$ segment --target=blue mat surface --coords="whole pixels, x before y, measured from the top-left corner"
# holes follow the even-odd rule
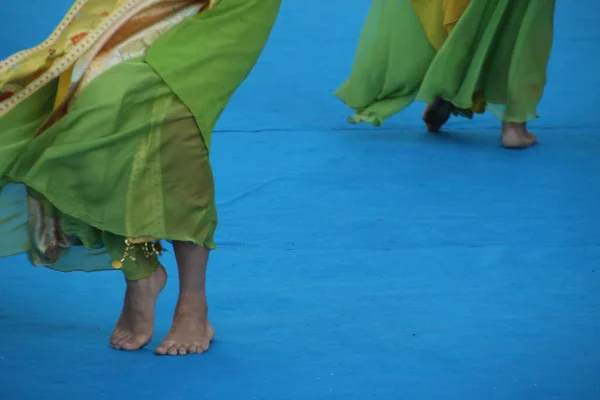
[[[505,151],[497,145],[498,122],[489,117],[451,121],[448,134],[437,136],[423,134],[420,104],[393,118],[381,129],[346,124],[347,110],[331,94],[348,74],[360,28],[370,4],[364,0],[287,0],[264,55],[225,113],[214,137],[213,159],[220,207],[219,250],[212,255],[209,277],[211,314],[218,336],[209,354],[172,359],[153,356],[152,350],[168,329],[178,288],[173,278],[159,301],[156,337],[149,349],[130,354],[111,350],[106,343],[119,312],[124,285],[119,273],[65,274],[30,267],[23,257],[0,260],[0,400],[84,399],[351,400],[381,399],[600,400],[600,128],[597,109],[600,80],[600,2],[593,0],[559,1],[556,38],[548,86],[540,111],[542,118],[531,124],[542,144],[525,152]],[[64,0],[3,0],[3,22],[0,26],[0,59],[43,40],[71,3]],[[165,257],[171,276],[177,274],[172,256]]]

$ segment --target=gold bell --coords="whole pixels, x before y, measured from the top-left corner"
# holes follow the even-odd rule
[[[121,269],[124,263],[118,260],[114,260],[113,262],[112,260],[112,267],[115,269]]]

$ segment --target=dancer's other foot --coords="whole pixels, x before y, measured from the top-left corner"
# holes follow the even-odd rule
[[[503,123],[501,137],[501,143],[503,147],[510,149],[523,149],[531,146],[537,143],[537,137],[527,131],[526,124],[524,123]]]
[[[452,108],[452,104],[444,100],[440,97],[436,97],[432,103],[427,106],[423,115],[423,120],[429,132],[435,133],[439,132],[444,124],[449,120],[451,114]]]
[[[183,242],[174,242],[173,244],[178,265],[180,285],[180,292],[171,329],[165,339],[156,349],[156,355],[182,355],[203,353],[207,351],[214,336],[214,331],[208,319],[208,308],[205,287],[205,281],[208,258],[208,249],[191,243]]]
[[[156,349],[156,354],[161,355],[182,355],[203,353],[207,351],[214,336],[214,331],[208,319],[206,303],[206,299],[201,297],[195,298],[180,299],[177,306],[171,329],[165,339]]]

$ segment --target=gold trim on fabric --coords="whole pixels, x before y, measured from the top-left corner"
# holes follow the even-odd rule
[[[82,32],[72,35],[77,30],[72,32],[67,28],[68,24],[73,22],[77,18],[80,11],[88,2],[87,0],[81,0],[77,5],[78,7],[72,9],[63,22],[56,31],[66,34],[67,38],[63,37],[59,34],[53,36],[55,41],[60,38],[64,40],[70,37],[71,44],[62,43],[68,49],[54,49],[55,52],[70,50],[67,54],[54,60],[48,68],[46,72],[37,77],[35,73],[33,81],[29,82],[23,89],[4,101],[0,102],[0,118],[18,104],[36,92],[50,82],[55,79],[72,66],[74,62],[84,54],[108,28],[121,18],[124,13],[140,3],[147,2],[147,0],[129,0],[122,7],[105,17],[104,21],[99,27],[88,33]],[[39,60],[32,60],[32,62],[39,62],[44,59],[42,64],[44,68],[52,56],[48,54],[34,54],[37,52],[45,49],[38,46],[36,51],[27,52],[22,52],[23,57],[10,57],[10,66],[5,66],[17,72],[19,68],[18,61],[24,58],[25,55],[31,55],[38,56]],[[101,18],[99,17],[91,23],[92,27]]]
[[[0,118],[20,103],[57,78],[74,65],[82,56],[96,45],[98,40],[106,38],[105,34],[121,20],[126,13],[138,7],[145,8],[158,3],[172,4],[179,0],[77,0],[63,20],[47,40],[33,48],[19,52],[0,63]],[[89,19],[87,26],[76,26],[75,22],[79,17]],[[205,9],[213,8],[220,0],[206,0],[208,5]]]
[[[144,55],[150,45],[162,35],[183,21],[187,17],[199,13],[205,6],[205,1],[197,1],[183,0],[176,6],[172,5],[158,4],[146,9],[121,26],[111,36],[87,63],[77,63],[76,67],[79,73],[72,83],[72,96],[76,96],[92,81],[106,70],[124,61]]]
[[[180,5],[176,7],[172,4],[157,3],[153,6],[142,9],[134,9],[124,16],[122,20],[90,49],[85,56],[81,58],[71,67],[60,75],[58,89],[53,112],[36,134],[38,135],[48,129],[65,115],[68,111],[72,100],[90,83],[103,72],[120,63],[136,57],[143,56],[149,46],[161,35],[182,21],[188,16],[196,14],[202,10],[206,3],[201,0],[179,0]],[[161,17],[155,24],[145,29],[147,24],[137,26],[131,17],[141,16],[142,21],[145,16],[157,15]],[[129,34],[125,36],[121,35],[121,39],[126,38],[124,42],[111,41],[114,33],[123,30]]]
[[[52,34],[43,42],[39,45],[35,47],[21,51],[17,53],[0,63],[0,74],[2,74],[16,63],[25,57],[44,49],[48,48],[57,42],[63,32],[77,16],[79,12],[86,4],[90,0],[77,0],[69,10],[66,15]]]

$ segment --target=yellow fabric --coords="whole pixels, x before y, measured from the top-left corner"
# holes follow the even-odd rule
[[[73,67],[71,67],[60,76],[59,81],[54,108],[54,110],[57,110],[67,96],[71,84],[71,80],[73,71]]]
[[[439,50],[458,21],[472,0],[411,0],[414,8],[433,47],[437,50]]]
[[[463,14],[469,5],[471,0],[444,0],[444,21],[443,21],[446,32],[449,34]]]
[[[413,7],[420,20],[424,30],[431,44],[436,50],[440,49],[448,36],[448,33],[444,26],[444,22],[445,2],[438,0],[412,0]]]
[[[146,8],[160,2],[181,3],[182,0],[77,0],[51,35],[42,43],[36,47],[19,52],[0,63],[0,111],[0,118],[50,82],[60,77],[72,68],[75,63],[103,37],[105,32],[115,26],[122,17],[133,10]],[[214,7],[220,0],[206,0],[208,9]],[[11,92],[11,97],[2,97],[2,93]]]
[[[432,46],[436,51],[440,50],[448,37],[469,5],[472,0],[411,0],[414,9],[420,20],[424,30]],[[472,111],[476,113],[483,113],[485,110],[485,105],[483,93],[478,92],[474,94]]]
[[[59,106],[64,103],[68,103],[80,93],[90,83],[98,76],[110,68],[126,60],[142,56],[146,53],[147,48],[160,36],[182,21],[185,17],[196,14],[204,8],[206,3],[201,0],[179,0],[179,4],[172,2],[166,4],[160,3],[148,7],[127,20],[121,25],[117,25],[114,33],[108,41],[100,40],[99,45],[89,51],[84,58],[79,60],[60,76],[54,110],[58,110]]]
[[[65,56],[90,32],[98,28],[117,8],[117,0],[99,0],[91,1],[82,0],[76,1],[58,26],[46,41],[35,47],[18,53],[3,62],[0,66],[0,87],[12,82],[20,83],[23,88],[36,76],[41,76],[53,66],[60,66]]]

